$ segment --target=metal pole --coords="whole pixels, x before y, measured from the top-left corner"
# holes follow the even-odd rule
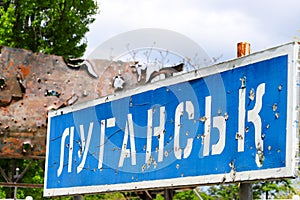
[[[197,188],[193,189],[194,194],[195,193],[199,200],[203,200],[197,189],[195,189]]]
[[[252,184],[250,183],[241,183],[239,189],[239,199],[244,200],[251,200],[253,199],[252,188]]]
[[[172,200],[173,198],[173,189],[165,189],[164,192],[164,199],[167,200]]]
[[[78,196],[74,196],[74,200],[83,200],[83,198],[84,200],[83,195],[76,195]]]
[[[244,200],[251,200],[253,199],[252,188],[252,184],[250,183],[241,183],[239,189],[239,199]],[[241,42],[237,44],[237,57],[240,57],[245,56],[250,54],[250,43],[246,42]]]
[[[14,187],[14,200],[16,200],[17,194],[17,187]],[[18,180],[19,170],[21,169],[17,168],[16,169],[16,180]],[[16,182],[16,181],[15,180],[15,182]]]
[[[237,57],[240,57],[245,56],[250,54],[250,43],[246,42],[239,42],[237,45]]]

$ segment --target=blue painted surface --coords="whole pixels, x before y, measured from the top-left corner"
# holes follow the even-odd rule
[[[47,188],[66,188],[78,186],[88,186],[146,181],[195,176],[200,176],[229,173],[231,169],[229,163],[233,162],[237,172],[284,167],[286,159],[287,74],[287,56],[282,56],[263,61],[207,77],[168,86],[163,86],[157,89],[145,92],[70,113],[52,117],[50,125],[50,131],[47,179]],[[205,99],[208,95],[212,97],[211,117],[228,114],[228,119],[226,123],[226,138],[225,147],[220,155],[203,156],[203,142],[204,124],[200,119],[205,113]],[[251,88],[255,91],[260,83],[265,83],[265,93],[263,97],[263,105],[259,114],[262,119],[262,130],[264,159],[262,167],[258,167],[255,161],[256,152],[253,123],[247,122],[247,112],[253,108],[256,101],[248,98]],[[164,156],[162,162],[157,162],[159,140],[157,136],[152,136],[152,153],[153,161],[149,166],[145,162],[147,139],[147,112],[151,107],[154,111],[153,118],[153,126],[159,126],[159,109],[162,105],[166,108],[166,118],[164,140]],[[188,138],[194,138],[191,153],[187,158],[177,159],[174,154],[174,129],[175,111],[179,102],[191,101],[195,107],[194,120],[189,120],[186,113],[181,117],[180,140],[180,147],[185,148]],[[241,77],[246,77],[246,117],[245,126],[249,130],[245,134],[245,148],[244,152],[238,152],[236,134],[238,130],[238,112],[240,81]],[[123,167],[118,167],[124,135],[128,112],[132,114],[134,126],[134,136],[136,152],[136,165],[131,165],[131,158],[125,158]],[[64,151],[64,167],[61,174],[57,177],[57,172],[60,162],[60,154],[62,134],[65,129],[74,126],[74,143],[71,172],[67,172],[68,162],[70,137],[67,136]],[[77,173],[76,169],[82,158],[78,154],[80,147],[80,133],[79,125],[83,125],[86,139],[90,122],[94,122],[91,142],[83,171]],[[98,160],[100,148],[100,132],[101,120],[115,117],[117,126],[105,129],[104,159],[102,169],[98,169]],[[219,133],[214,127],[211,132],[211,145],[218,143]],[[277,110],[273,111],[272,106],[277,103]],[[275,118],[275,113],[280,113],[279,118]],[[128,138],[127,148],[130,149],[130,142]],[[282,85],[282,90],[277,88]]]

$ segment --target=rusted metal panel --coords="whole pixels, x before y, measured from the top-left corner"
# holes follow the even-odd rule
[[[44,158],[45,150],[47,119],[47,112],[52,109],[55,109],[81,102],[91,100],[98,97],[113,93],[115,89],[112,85],[113,78],[117,75],[124,73],[124,69],[130,72],[124,77],[127,79],[133,78],[137,81],[136,74],[133,73],[128,62],[124,68],[124,63],[119,63],[100,60],[84,61],[77,65],[67,64],[62,57],[53,55],[47,55],[40,53],[34,53],[28,50],[3,47],[2,46],[0,60],[0,157],[5,158]],[[121,64],[123,71],[118,68]],[[131,86],[127,83],[126,87]],[[130,83],[134,84],[134,80]]]
[[[139,85],[143,85],[156,79],[165,78],[172,75],[183,70],[183,63],[178,65],[151,71],[148,66],[142,66],[140,63],[133,61],[124,62],[119,60],[88,59],[74,59],[67,62],[60,56],[42,54],[23,49],[19,49],[6,47],[2,47],[0,59],[0,157],[7,158],[39,158],[43,159],[45,155],[45,150],[47,119],[47,114],[49,110],[56,109],[87,101],[112,94],[117,91],[130,89]]]

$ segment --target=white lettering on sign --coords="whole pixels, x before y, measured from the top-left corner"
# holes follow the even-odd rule
[[[134,132],[133,125],[132,114],[128,114],[128,119],[125,126],[125,129],[121,153],[118,166],[121,167],[123,166],[125,157],[126,158],[129,158],[131,153],[131,163],[132,165],[136,165],[136,154],[135,145]],[[128,136],[130,133],[130,148],[132,149],[127,149]]]
[[[159,126],[153,128],[153,109],[149,109],[148,111],[148,115],[147,134],[147,139],[146,154],[145,163],[151,163],[151,157],[152,139],[152,133],[154,137],[155,136],[157,136],[159,138],[158,157],[158,162],[162,162],[163,160],[164,141],[165,125],[166,116],[165,113],[165,107],[163,106],[161,107],[160,108],[159,117],[160,121]],[[154,134],[153,132],[154,130]]]
[[[256,163],[258,167],[262,167],[262,163],[260,159],[260,155],[262,154],[263,150],[263,142],[261,134],[262,132],[262,121],[260,115],[259,117],[259,113],[262,107],[262,98],[265,92],[265,83],[258,85],[256,97],[256,102],[254,107],[252,110],[248,111],[248,121],[253,123],[255,128],[255,143],[257,151],[256,156]]]
[[[80,134],[82,138],[81,137],[82,141],[82,150],[79,151],[83,152],[82,151],[84,152],[83,155],[81,162],[77,168],[77,173],[80,173],[81,171],[84,167],[88,151],[89,147],[92,134],[93,126],[93,124],[95,123],[91,122],[89,127],[87,140],[85,144],[84,134],[84,130],[83,125],[80,125]]]
[[[262,129],[262,121],[260,116],[259,115],[260,110],[261,112],[262,104],[262,98],[265,92],[265,83],[261,83],[257,88],[256,97],[256,101],[253,109],[248,111],[248,122],[249,122],[253,123],[255,130],[255,145],[258,153],[256,155],[256,163],[258,167],[262,167],[262,162],[261,162],[259,157],[261,156],[263,149],[263,141],[261,137]],[[247,89],[243,88],[239,90],[239,108],[238,112],[239,116],[238,133],[238,152],[243,152],[244,150],[245,134],[245,117],[246,111],[245,106],[246,90]]]
[[[255,146],[257,151],[255,161],[258,167],[262,167],[263,155],[262,122],[261,118],[259,114],[263,106],[262,101],[265,91],[265,83],[261,83],[257,88],[256,93],[251,88],[251,100],[255,102],[253,109],[246,111],[246,87],[239,89],[238,117],[237,148],[237,152],[243,152],[245,143],[245,126],[246,120],[254,125],[255,141]],[[208,95],[205,99],[205,115],[199,120],[204,122],[203,147],[203,156],[218,155],[222,153],[225,147],[226,141],[226,121],[225,117],[220,115],[216,116],[212,116],[212,97]],[[195,117],[195,109],[192,101],[181,102],[176,106],[174,118],[174,140],[173,147],[174,157],[179,160],[188,158],[191,154],[193,147],[194,136],[186,139],[186,144],[183,148],[179,145],[183,138],[179,135],[184,125],[183,116],[187,114],[189,120],[195,121],[199,116]],[[153,127],[154,108],[147,110],[147,133],[145,159],[146,164],[151,163],[153,159],[151,154],[152,150],[152,141],[153,137],[158,137],[159,143],[156,160],[163,163],[164,153],[164,139],[166,119],[166,106],[159,107],[159,126]],[[118,167],[123,167],[126,158],[131,158],[131,166],[137,165],[134,125],[132,114],[128,113],[125,125],[122,145],[119,158]],[[57,176],[61,175],[64,167],[65,147],[69,147],[67,169],[68,173],[72,173],[72,166],[74,146],[74,132],[75,126],[65,128],[62,134],[60,149],[60,157],[59,166],[57,170]],[[78,152],[78,156],[81,160],[76,169],[76,173],[80,173],[84,168],[88,153],[91,140],[93,134],[94,122],[90,122],[86,136],[86,127],[82,124],[79,125],[80,144],[80,149]],[[116,118],[100,119],[99,148],[98,169],[102,170],[104,160],[105,144],[105,135],[106,129],[111,128],[116,126]],[[212,128],[218,129],[218,139],[216,143],[212,144],[211,138]],[[67,139],[69,136],[69,144]]]
[[[182,126],[181,119],[184,113],[184,104],[185,106],[185,111],[187,112],[189,120],[193,120],[194,118],[194,107],[191,101],[186,101],[185,104],[182,101],[177,107],[175,113],[175,118],[174,137],[174,152],[175,156],[177,159],[181,159],[182,154],[182,150],[179,144],[180,142],[180,127]],[[187,158],[190,154],[192,149],[193,138],[189,138],[188,137],[187,142],[185,149],[184,147],[183,158]]]
[[[110,118],[106,120],[106,122],[105,124],[105,120],[101,120],[100,137],[100,142],[99,140],[100,146],[99,151],[98,168],[98,169],[102,169],[104,154],[105,135],[105,127],[108,128],[114,127],[115,125],[115,118]]]
[[[60,163],[59,167],[57,171],[57,176],[60,176],[62,172],[64,164],[64,153],[66,137],[69,136],[70,132],[70,128],[66,128],[63,133],[62,136],[61,142],[60,155]],[[69,172],[71,172],[71,167],[69,167],[70,166],[72,162],[68,164],[68,173]],[[69,152],[69,163],[72,158],[72,153]],[[74,127],[70,127],[73,128],[74,131]],[[70,151],[72,152],[71,149]]]
[[[246,113],[245,106],[246,88],[241,88],[243,89],[239,89],[239,98],[238,117],[239,122],[238,125],[238,133],[237,137],[238,141],[238,152],[243,152],[244,150],[244,146],[245,128],[245,115]]]
[[[217,117],[213,117],[213,127],[218,129],[219,133],[219,138],[217,143],[212,145],[211,155],[221,154],[225,146],[226,134],[226,121],[224,116],[215,116]],[[208,156],[210,151],[210,146],[211,140],[210,142],[211,126],[211,96],[207,96],[205,100],[205,119],[204,128],[205,132],[204,135],[204,139],[203,156]]]

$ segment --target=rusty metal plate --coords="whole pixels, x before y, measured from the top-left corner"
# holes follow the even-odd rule
[[[128,72],[125,78],[138,80],[130,67],[130,63],[125,64],[101,60],[94,60],[72,61],[68,64],[59,56],[36,53],[27,50],[4,47],[2,46],[0,60],[0,157],[7,158],[44,158],[46,148],[45,144],[46,140],[47,114],[49,110],[55,109],[90,100],[113,93],[115,89],[113,86],[114,77],[120,73],[125,73],[124,68]],[[121,64],[123,71],[121,72],[119,68]],[[138,81],[131,81],[132,85]],[[131,86],[127,83],[126,87]],[[78,62],[75,64],[71,63]]]

